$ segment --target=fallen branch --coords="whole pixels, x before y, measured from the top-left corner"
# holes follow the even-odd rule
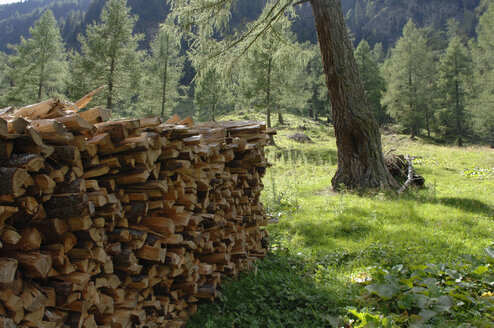
[[[410,155],[407,155],[406,160],[407,158],[408,166],[408,176],[407,180],[403,186],[399,189],[397,193],[400,194],[402,194],[412,183],[414,179],[414,170],[412,162],[412,159]]]

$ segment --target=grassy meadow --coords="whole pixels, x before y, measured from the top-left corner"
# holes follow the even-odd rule
[[[494,327],[494,250],[491,246],[494,240],[494,149],[479,146],[453,147],[419,139],[412,141],[404,135],[383,135],[384,152],[415,156],[414,167],[426,180],[425,188],[408,190],[403,196],[390,191],[373,191],[362,193],[347,191],[336,193],[329,188],[336,168],[336,147],[332,127],[286,114],[286,125],[277,127],[276,146],[267,147],[266,154],[272,165],[264,178],[263,203],[269,214],[278,219],[279,223],[268,226],[271,237],[271,253],[266,259],[257,263],[251,273],[242,275],[237,281],[224,284],[221,298],[213,304],[203,304],[186,327]],[[302,144],[289,140],[288,136],[298,131],[307,134],[315,143]],[[239,115],[228,119],[244,119],[248,117]]]

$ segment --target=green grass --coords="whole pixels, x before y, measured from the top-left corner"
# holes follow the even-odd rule
[[[265,189],[261,197],[268,212],[279,219],[279,223],[269,227],[272,243],[272,254],[259,267],[256,274],[245,275],[236,282],[225,285],[223,298],[213,305],[206,305],[187,327],[336,327],[346,322],[347,327],[357,327],[361,321],[348,312],[349,307],[392,318],[395,326],[412,327],[412,316],[400,324],[395,307],[396,297],[382,303],[364,289],[365,285],[352,282],[354,277],[377,277],[376,270],[390,270],[397,265],[413,266],[418,264],[437,263],[454,263],[463,255],[482,256],[484,249],[494,243],[494,150],[478,146],[458,147],[431,144],[423,140],[412,141],[405,136],[383,136],[384,152],[394,148],[394,153],[416,156],[415,169],[426,178],[426,188],[413,189],[400,196],[393,192],[370,192],[363,194],[351,192],[333,193],[330,188],[332,177],[336,169],[336,149],[334,135],[330,127],[286,114],[285,119],[293,129],[280,127],[276,139],[277,147],[267,147],[267,157],[273,165],[264,178]],[[460,306],[457,310],[439,315],[426,323],[430,327],[456,327],[468,321],[473,327],[492,327],[492,314]],[[305,133],[313,139],[314,144],[299,144],[286,138],[302,125],[306,127]],[[294,298],[302,304],[278,301],[282,297]],[[487,274],[494,274],[493,266],[489,265]],[[245,114],[228,119],[246,119]],[[309,301],[298,295],[311,295]],[[281,292],[277,289],[281,283],[284,287]]]

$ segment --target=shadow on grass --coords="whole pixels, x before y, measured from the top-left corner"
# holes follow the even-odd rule
[[[328,320],[328,316],[337,314],[341,309],[342,301],[350,299],[344,295],[349,293],[348,289],[343,283],[335,281],[330,291],[317,286],[310,276],[313,266],[301,258],[284,251],[268,254],[267,258],[258,262],[256,270],[243,274],[235,281],[227,281],[222,286],[222,295],[213,303],[201,304],[198,313],[191,318],[186,327],[209,327],[267,327],[291,327],[295,328],[332,327]]]
[[[409,193],[407,196],[408,199],[420,203],[425,204],[442,205],[454,208],[462,211],[471,213],[487,215],[491,216],[494,215],[494,206],[491,206],[479,200],[470,198],[452,197],[441,197],[435,198],[425,197],[422,195],[415,193]]]
[[[387,266],[406,263],[413,263],[424,259],[447,258],[452,254],[461,253],[464,243],[468,241],[461,238],[457,240],[450,236],[455,233],[464,234],[467,228],[443,224],[429,220],[418,213],[413,206],[413,202],[407,202],[401,210],[394,213],[387,213],[384,219],[376,211],[352,207],[344,208],[331,219],[320,221],[295,220],[286,224],[292,235],[297,236],[297,242],[300,246],[315,250],[323,255],[328,255],[330,265],[343,265],[350,264],[360,266],[371,266],[377,264]],[[490,232],[474,231],[479,238],[488,238]]]
[[[275,160],[283,160],[287,162],[296,163],[302,163],[305,159],[308,164],[314,164],[319,165],[323,162],[329,161],[330,165],[336,165],[337,161],[337,154],[336,150],[332,149],[325,149],[323,150],[310,147],[304,150],[291,148],[292,149],[281,149],[276,151],[274,155]]]
[[[452,207],[468,212],[480,214],[490,215],[494,215],[494,207],[487,204],[481,201],[474,199],[467,198],[447,197],[437,198],[437,203]]]

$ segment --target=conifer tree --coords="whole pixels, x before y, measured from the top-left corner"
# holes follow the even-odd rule
[[[198,110],[198,117],[203,121],[215,121],[215,118],[218,113],[220,106],[224,106],[228,101],[227,92],[225,88],[225,84],[220,73],[218,73],[214,67],[208,67],[201,70],[199,69],[196,75],[195,81],[194,98],[195,105]]]
[[[9,58],[8,63],[8,67],[5,74],[8,81],[9,87],[2,100],[10,105],[23,105],[41,101],[44,98],[56,96],[60,96],[64,91],[67,69],[66,54],[58,26],[54,16],[50,9],[46,11],[30,30],[31,38],[27,39],[21,38],[21,43],[12,47],[14,52]]]
[[[8,55],[3,52],[0,52],[0,95],[1,95],[5,93],[5,92],[8,88],[8,86],[6,74],[7,69]],[[0,97],[0,108],[6,107],[8,105],[3,103],[3,100],[1,96]]]
[[[293,103],[298,97],[294,96],[297,92],[302,90],[301,84],[296,85],[300,80],[297,75],[303,71],[304,59],[304,49],[295,41],[295,37],[291,31],[291,19],[285,15],[272,24],[270,30],[260,36],[256,42],[246,52],[240,62],[241,72],[238,80],[239,90],[245,105],[264,110],[266,114],[266,122],[268,127],[272,127],[271,114],[277,111],[282,122],[281,108]],[[269,11],[272,5],[268,3],[263,11]],[[254,21],[254,25],[259,23]]]
[[[376,59],[379,64],[382,64],[384,61],[386,56],[385,55],[384,49],[382,43],[376,43],[372,51],[375,59]]]
[[[138,44],[143,36],[132,34],[137,18],[130,15],[130,10],[126,4],[126,0],[109,0],[101,14],[99,23],[88,26],[85,37],[79,35],[79,40],[81,44],[81,53],[75,53],[72,58],[73,64],[73,79],[71,87],[72,98],[77,98],[102,85],[107,85],[106,89],[100,93],[98,99],[106,101],[106,108],[115,109],[119,115],[130,115],[129,106],[132,98],[136,96],[138,90],[139,72],[135,70],[140,67],[140,62],[142,54],[138,49]]]
[[[432,103],[433,91],[432,85],[435,67],[432,56],[428,50],[427,43],[425,39],[411,20],[404,26],[403,35],[398,41],[395,47],[392,51],[391,57],[386,61],[384,66],[385,78],[387,82],[387,89],[383,96],[382,105],[387,106],[387,110],[390,116],[395,119],[397,123],[408,129],[412,139],[420,132],[420,128],[426,126],[429,136],[432,116],[430,104]]]
[[[329,124],[331,117],[331,113],[330,109],[331,107],[328,90],[326,86],[325,79],[320,52],[315,45],[311,50],[311,57],[306,67],[307,75],[303,80],[305,83],[305,88],[308,90],[309,94],[308,112],[310,117],[317,120],[322,115],[326,115]]]
[[[472,126],[475,134],[481,137],[494,148],[494,111],[493,107],[494,101],[494,89],[492,86],[494,79],[494,4],[491,4],[481,17],[477,29],[478,40],[471,44],[474,63],[474,73],[472,87],[470,90],[471,96],[469,101],[468,108],[472,116]]]
[[[362,81],[370,107],[378,124],[382,124],[388,119],[384,109],[381,104],[382,93],[385,89],[385,82],[381,74],[378,64],[377,59],[374,55],[372,50],[367,41],[362,40],[359,44],[355,52],[355,58],[359,72],[361,81]]]
[[[147,56],[144,62],[144,72],[141,84],[141,91],[139,95],[139,112],[148,115],[159,116],[163,118],[169,115],[178,102],[181,91],[184,95],[186,91],[180,82],[183,72],[185,57],[180,55],[181,47],[181,33],[171,20],[167,20],[160,28],[157,34],[151,44],[151,54]]]
[[[471,66],[470,55],[467,49],[462,43],[458,36],[453,36],[450,41],[448,47],[440,59],[439,67],[438,86],[439,103],[442,108],[436,112],[437,120],[440,128],[440,132],[444,134],[455,134],[461,138],[464,134],[464,127],[466,120],[465,112],[467,92],[465,83],[469,78],[472,68]]]

